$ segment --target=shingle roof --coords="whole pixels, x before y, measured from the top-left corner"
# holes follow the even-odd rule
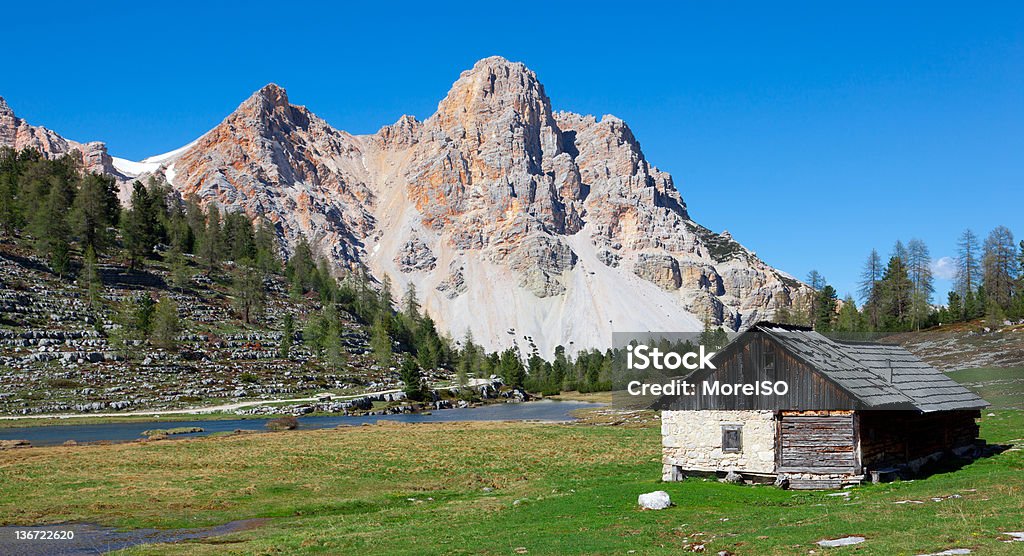
[[[914,409],[924,412],[951,410],[980,409],[989,405],[983,399],[899,346],[834,341],[817,332],[801,328],[760,322],[754,327],[775,339],[788,351],[833,381],[869,408],[897,408]]]

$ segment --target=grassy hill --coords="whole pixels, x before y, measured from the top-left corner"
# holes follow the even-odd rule
[[[919,331],[901,333],[886,336],[879,341],[899,344],[935,367],[947,371],[974,368],[999,368],[1024,367],[1024,324],[1006,325],[992,327],[979,320],[968,322],[950,324]]]

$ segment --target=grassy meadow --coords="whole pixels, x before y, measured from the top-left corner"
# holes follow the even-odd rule
[[[767,486],[737,486],[696,479],[678,483],[660,483],[660,432],[656,421],[639,419],[626,426],[565,425],[510,423],[385,424],[332,430],[300,431],[112,445],[18,449],[0,452],[0,521],[11,525],[84,520],[123,527],[197,527],[256,517],[270,518],[260,527],[226,536],[186,543],[134,547],[123,554],[676,554],[700,549],[745,554],[918,554],[965,547],[983,554],[1020,554],[1024,543],[1006,543],[1002,532],[1024,531],[1024,452],[1014,449],[926,479],[855,488],[848,497],[825,492],[791,492]],[[1024,444],[1024,412],[1004,411],[982,418],[982,435],[993,443]],[[677,506],[663,511],[640,511],[636,504],[637,494],[659,489],[668,490]],[[868,539],[854,547],[820,549],[814,541],[856,534]]]
[[[1015,367],[1013,368],[978,368],[953,371],[946,373],[952,378],[970,388],[990,403],[992,408],[1011,409],[1024,409],[1024,367]]]

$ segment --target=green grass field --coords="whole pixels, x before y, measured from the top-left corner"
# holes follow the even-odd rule
[[[1014,368],[981,368],[958,370],[947,373],[950,377],[973,390],[989,402],[994,409],[1024,409],[1024,366]]]
[[[125,554],[679,554],[703,543],[708,554],[724,550],[740,555],[803,554],[916,554],[966,547],[980,554],[1020,554],[1024,543],[1008,544],[1003,532],[1024,530],[1024,452],[1014,449],[926,479],[856,488],[847,499],[824,492],[791,492],[768,487],[737,486],[693,479],[680,483],[660,483],[660,432],[656,422],[634,427],[497,423],[399,424],[116,445],[17,449],[0,453],[0,521],[11,525],[80,520],[126,527],[196,527],[255,517],[271,518],[262,527],[218,538],[173,545],[149,545],[126,550]],[[991,443],[1024,444],[1024,412],[1004,411],[982,419],[983,434]],[[668,490],[677,506],[660,512],[638,510],[636,495],[658,489]],[[815,540],[858,534],[868,540],[854,547],[819,549]]]

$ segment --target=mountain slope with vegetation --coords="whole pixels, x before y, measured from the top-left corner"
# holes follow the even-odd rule
[[[529,380],[521,352],[486,353],[468,335],[457,342],[439,333],[432,319],[421,311],[414,287],[409,287],[397,302],[388,282],[376,283],[358,271],[338,280],[324,258],[316,258],[307,242],[300,241],[286,262],[280,258],[281,246],[266,220],[253,223],[243,213],[221,213],[214,204],[203,210],[192,198],[184,202],[161,181],[134,182],[129,206],[118,203],[114,179],[82,170],[74,154],[47,160],[34,150],[0,149],[0,368],[6,389],[0,393],[0,412],[21,414],[185,408],[235,400],[295,397],[327,391],[341,394],[400,389],[413,401],[425,398],[428,386],[452,384],[465,391],[471,379],[500,375],[509,387],[527,386],[539,391],[607,389],[608,355],[587,351],[572,359],[561,350],[552,363],[531,354]]]

